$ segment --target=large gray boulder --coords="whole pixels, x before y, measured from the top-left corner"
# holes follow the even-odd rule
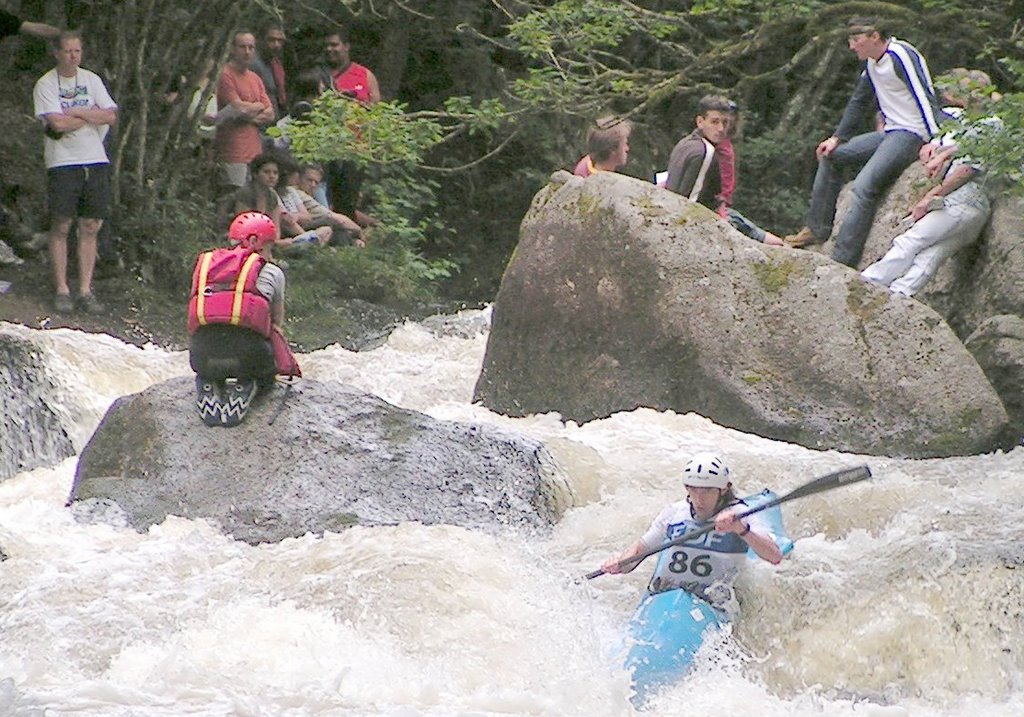
[[[996,390],[1003,398],[1003,402],[1011,420],[1013,435],[1019,437],[1024,435],[1024,318],[1016,315],[1001,315],[991,317],[982,323],[964,343],[974,356]]]
[[[491,333],[474,396],[488,407],[514,416],[553,410],[572,420],[585,421],[641,406],[702,414],[723,425],[808,446],[871,454],[917,457],[978,453],[994,449],[1007,421],[1006,412],[977,363],[938,314],[917,301],[899,298],[860,280],[857,273],[815,253],[763,246],[742,236],[702,206],[638,180],[606,172],[583,180],[559,172],[536,196],[522,224],[520,242],[506,271],[494,306]]]
[[[991,317],[1002,315],[1024,316],[1024,197],[1003,194],[994,201],[992,217],[974,251],[968,255],[970,263],[964,268],[960,294],[951,312],[951,323],[963,337],[969,336]]]
[[[27,329],[0,322],[0,482],[20,472],[41,466],[54,464],[74,454],[74,446],[66,425],[67,417],[59,402],[59,391],[55,390],[60,383],[59,377],[53,372],[46,351],[27,337]]]
[[[486,529],[502,526],[537,529],[552,525],[572,502],[572,492],[548,451],[537,441],[493,426],[452,423],[393,406],[378,398],[339,383],[304,380],[285,397],[283,388],[256,400],[244,422],[235,428],[207,428],[194,410],[194,380],[183,376],[115,401],[81,455],[70,499],[79,514],[109,516],[109,505],[116,505],[134,528],[143,530],[171,515],[207,519],[235,538],[252,543],[271,542],[312,532],[337,531],[355,524],[392,524],[405,521],[451,524]]]

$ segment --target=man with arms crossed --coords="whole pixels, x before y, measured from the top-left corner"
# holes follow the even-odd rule
[[[256,47],[254,35],[246,31],[239,31],[234,35],[230,60],[223,70],[217,86],[217,105],[229,118],[218,122],[215,138],[215,155],[221,169],[221,184],[230,188],[246,186],[248,180],[248,167],[250,162],[262,153],[262,142],[259,128],[274,121],[274,111],[262,79],[249,67],[255,57]]]
[[[836,237],[831,258],[849,266],[856,266],[861,256],[881,195],[917,157],[920,147],[936,134],[941,115],[926,63],[922,55],[910,44],[892,37],[874,19],[854,18],[847,25],[849,47],[865,65],[835,133],[817,146],[818,167],[814,182],[806,226],[799,233],[783,238],[787,245],[798,247],[825,242],[831,234],[837,199],[845,174],[856,171],[850,208]],[[874,131],[852,136],[860,120],[880,109],[884,123],[883,132]]]
[[[78,263],[79,267],[78,306],[88,313],[100,313],[105,309],[92,293],[92,278],[97,255],[97,234],[110,209],[110,165],[103,142],[112,124],[117,121],[117,107],[98,75],[80,67],[82,56],[82,38],[77,32],[67,31],[59,34],[54,41],[54,54],[58,64],[37,81],[34,90],[34,112],[45,125],[44,156],[47,169],[47,195],[51,220],[49,246],[55,285],[55,310],[66,313],[74,309],[67,280],[67,240],[72,220],[77,216]]]
[[[279,21],[269,21],[263,26],[259,51],[253,60],[250,68],[260,76],[272,105],[275,121],[279,120],[288,113],[288,106],[286,86],[286,76],[282,60],[282,56],[286,38],[283,27]]]

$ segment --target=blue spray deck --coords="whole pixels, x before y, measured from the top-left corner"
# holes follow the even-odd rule
[[[685,590],[678,589],[654,594],[646,592],[629,623],[628,635],[631,646],[624,665],[632,674],[634,690],[633,704],[640,706],[657,690],[680,679],[688,669],[695,654],[706,638],[729,620],[727,614]],[[785,556],[793,549],[793,543],[784,530],[780,506],[775,506],[760,513],[775,535],[777,543]],[[778,497],[773,492],[767,490],[743,501],[750,507],[755,507]],[[760,559],[749,550],[748,557]],[[658,559],[666,559],[664,552]]]

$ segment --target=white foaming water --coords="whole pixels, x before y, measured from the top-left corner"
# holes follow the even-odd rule
[[[695,450],[714,448],[726,456],[744,493],[768,486],[782,492],[836,468],[868,462],[875,480],[786,504],[783,511],[797,550],[779,567],[753,565],[739,584],[743,616],[702,652],[692,673],[650,704],[649,715],[737,713],[773,716],[905,717],[1024,714],[1022,545],[1024,522],[1023,452],[943,460],[913,461],[818,452],[729,430],[698,416],[639,410],[578,426],[550,414],[511,420],[470,404],[487,337],[441,339],[410,323],[374,352],[352,353],[334,346],[302,358],[307,377],[340,380],[440,419],[497,423],[543,440],[565,469],[580,501],[547,536],[487,535],[449,526],[363,528],[253,547],[227,538],[203,522],[172,518],[142,534],[121,526],[77,524],[64,506],[76,460],[23,473],[0,484],[0,544],[10,557],[0,568],[0,715],[109,717],[168,716],[357,716],[629,715],[628,679],[615,660],[626,622],[652,567],[582,583],[578,577],[636,539],[663,504],[680,497],[679,466]],[[79,451],[112,399],[189,370],[186,356],[76,332],[16,329],[57,356],[63,380],[53,391],[75,426],[72,437]]]

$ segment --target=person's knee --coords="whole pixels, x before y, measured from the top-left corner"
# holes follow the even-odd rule
[[[102,224],[103,219],[89,218],[80,218],[78,224],[78,233],[80,241],[95,241]]]
[[[916,234],[904,232],[893,239],[892,244],[893,249],[905,255],[915,255],[921,251],[921,241]]]
[[[852,191],[854,198],[861,202],[877,202],[886,188],[888,187],[888,183],[882,183],[876,177],[870,176],[866,176],[863,172],[858,175],[853,184]]]
[[[52,218],[49,234],[51,240],[66,241],[69,234],[72,222],[72,218]]]

